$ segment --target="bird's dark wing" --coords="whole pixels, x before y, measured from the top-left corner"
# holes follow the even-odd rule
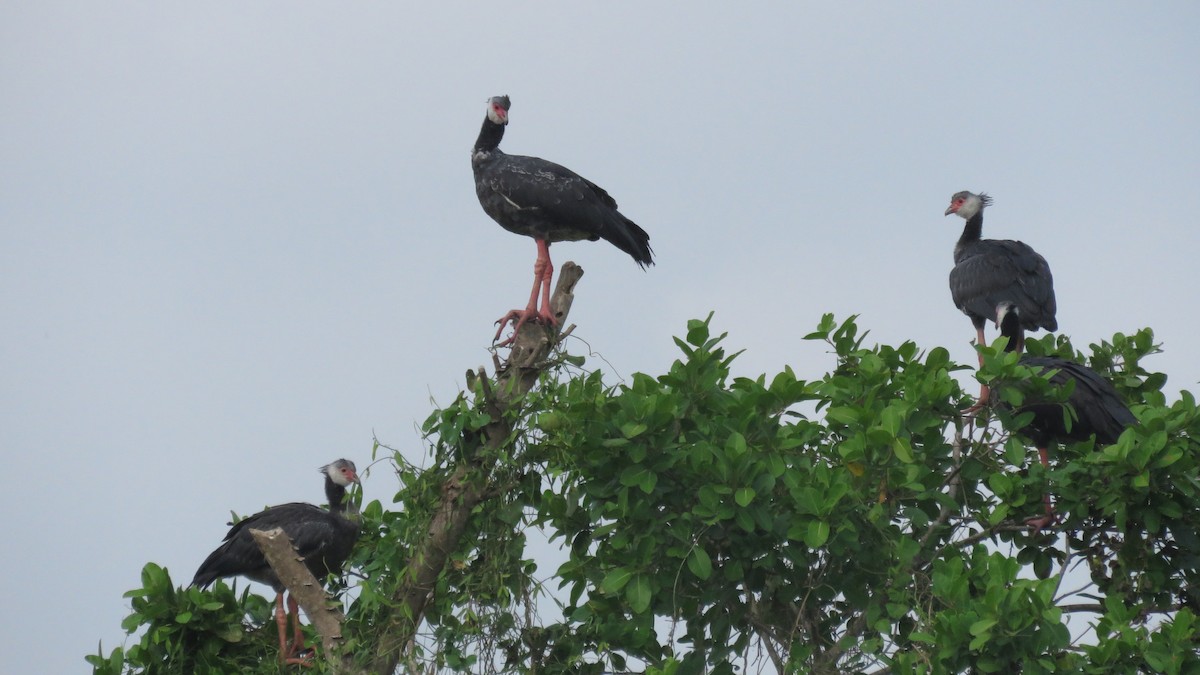
[[[201,587],[207,586],[218,578],[240,575],[274,586],[278,590],[278,580],[270,569],[260,549],[250,534],[250,529],[269,530],[280,527],[294,539],[292,532],[299,524],[318,519],[332,517],[329,513],[311,504],[297,502],[272,507],[237,522],[226,535],[221,545],[209,555],[196,572],[192,584]]]
[[[950,287],[955,305],[973,318],[979,317],[994,321],[997,307],[1002,302],[1012,302],[1017,306],[1023,325],[1030,330],[1041,328],[1056,330],[1056,304],[1051,273],[1048,264],[1043,257],[1023,242],[1007,240],[983,240],[969,248],[950,272]]]
[[[280,527],[286,532],[297,523],[310,519],[328,516],[328,512],[312,504],[299,502],[294,502],[271,507],[241,520],[234,524],[224,540],[228,541],[236,537],[243,536],[249,537],[249,529],[268,530]]]
[[[1107,445],[1115,442],[1125,428],[1138,422],[1135,417],[1125,404],[1111,382],[1092,369],[1077,363],[1054,357],[1027,357],[1021,361],[1032,367],[1039,367],[1043,372],[1053,370],[1050,381],[1059,386],[1064,386],[1069,382],[1074,382],[1074,387],[1068,399],[1076,415],[1075,423],[1068,436],[1075,440],[1082,440],[1094,434],[1098,442]]]
[[[1034,364],[1042,365],[1044,369],[1058,369],[1057,374],[1051,376],[1050,381],[1062,387],[1069,380],[1075,382],[1075,388],[1070,395],[1069,403],[1075,410],[1082,436],[1096,435],[1096,440],[1103,444],[1115,443],[1127,426],[1139,423],[1110,382],[1088,367],[1068,360],[1049,357],[1035,357],[1029,360]]]
[[[578,207],[584,204],[601,206],[616,210],[618,206],[615,200],[602,188],[565,167],[540,158],[515,155],[503,155],[496,163],[493,171],[488,172],[487,180],[489,187],[518,205],[521,209],[532,208],[542,209],[564,219],[579,214]]]
[[[322,510],[323,518],[313,518],[294,523],[285,530],[297,551],[302,557],[309,557],[322,555],[327,552],[334,542],[338,540],[341,530],[338,526],[339,518]]]
[[[652,263],[652,254],[645,231],[618,211],[617,202],[602,188],[565,167],[539,158],[510,155],[497,155],[476,179],[481,202],[490,215],[506,228],[519,233],[550,241],[558,241],[603,238],[629,254],[643,266]]]

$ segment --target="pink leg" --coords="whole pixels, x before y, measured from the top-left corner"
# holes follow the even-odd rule
[[[286,655],[282,658],[285,664],[309,667],[313,665],[311,654],[306,653],[303,634],[300,626],[299,607],[297,602],[289,592],[287,601],[288,607],[288,612],[291,616],[294,631],[293,643],[287,648]]]
[[[287,633],[287,618],[284,606],[283,594],[282,592],[277,595],[275,617],[279,634],[280,660],[286,663],[289,654],[286,637]]]
[[[982,407],[987,404],[989,397],[990,391],[989,387],[981,384],[981,392],[976,407]],[[986,341],[984,327],[980,326],[977,330],[977,338],[976,344],[981,346],[987,344]],[[984,366],[984,361],[982,353],[977,352],[980,368]]]
[[[528,304],[524,310],[512,310],[498,320],[499,327],[492,341],[498,341],[507,323],[513,323],[513,336],[501,342],[497,346],[506,346],[513,342],[521,326],[528,320],[540,321],[551,326],[557,325],[557,321],[550,307],[550,281],[554,270],[549,255],[548,243],[543,240],[537,240],[538,254],[534,267],[534,282]],[[542,298],[542,309],[537,308],[539,292]]]
[[[990,390],[986,385],[981,384],[980,394],[976,403],[962,411],[962,415],[972,415],[979,410],[986,406],[989,400]],[[986,344],[985,339],[984,329],[982,326],[977,329],[976,345],[982,345]],[[984,364],[983,355],[977,352],[980,369]]]
[[[300,623],[298,603],[293,596],[289,593],[287,600],[287,610],[290,616],[293,629],[293,637],[292,642],[288,651],[288,656],[293,657],[304,649],[304,638]]]
[[[538,314],[541,321],[550,326],[557,326],[557,320],[551,308],[551,283],[554,267],[549,256],[548,244],[539,243],[539,258],[544,257],[544,266],[541,278],[542,299],[540,308]]]

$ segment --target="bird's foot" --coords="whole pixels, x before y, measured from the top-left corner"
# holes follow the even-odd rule
[[[282,659],[283,663],[289,665],[298,665],[304,667],[313,667],[316,654],[316,648],[307,646],[302,642],[298,642],[290,646],[287,652]]]
[[[499,326],[493,339],[493,343],[499,347],[509,346],[514,342],[520,329],[526,322],[531,321],[552,327],[559,325],[556,317],[547,310],[539,310],[532,307],[528,307],[522,310],[514,309],[496,321]],[[509,323],[513,323],[513,331],[511,336],[502,341],[498,342],[505,328]]]
[[[1052,526],[1058,519],[1057,514],[1052,513],[1048,513],[1040,517],[1030,518],[1025,520],[1025,524],[1030,528],[1030,535],[1037,535],[1043,529]]]
[[[558,322],[557,317],[549,310],[544,307],[538,311],[538,322],[551,327],[558,327]]]
[[[981,410],[989,405],[990,397],[990,388],[986,386],[981,386],[980,394],[975,403],[967,408],[959,412],[963,417],[974,417]]]
[[[527,308],[523,310],[514,309],[496,321],[498,328],[492,342],[501,347],[511,345],[514,341],[517,334],[523,324],[530,319],[537,320],[539,316],[536,310],[532,308]],[[509,338],[497,343],[501,336],[506,326],[511,323],[513,326],[513,333]]]
[[[979,411],[986,407],[986,403],[982,402],[978,402],[960,411],[960,415],[964,417],[975,417]]]

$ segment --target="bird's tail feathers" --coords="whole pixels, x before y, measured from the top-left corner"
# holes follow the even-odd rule
[[[616,217],[602,233],[602,237],[621,250],[627,253],[644,269],[648,266],[654,264],[653,257],[653,251],[650,246],[648,233],[634,222],[616,212]]]

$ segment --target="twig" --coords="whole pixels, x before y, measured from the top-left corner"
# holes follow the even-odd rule
[[[953,465],[950,475],[946,480],[948,503],[944,504],[940,510],[937,518],[931,522],[919,543],[919,548],[923,550],[936,531],[947,523],[953,510],[950,505],[955,502],[961,483],[961,475],[963,438],[961,426],[956,425],[954,439],[952,443],[952,453]],[[922,562],[919,557],[914,563],[914,567],[919,567]]]
[[[1061,611],[1070,613],[1079,612],[1088,612],[1101,614],[1105,612],[1105,607],[1099,603],[1083,603],[1079,604],[1071,604],[1061,605],[1058,607]]]

